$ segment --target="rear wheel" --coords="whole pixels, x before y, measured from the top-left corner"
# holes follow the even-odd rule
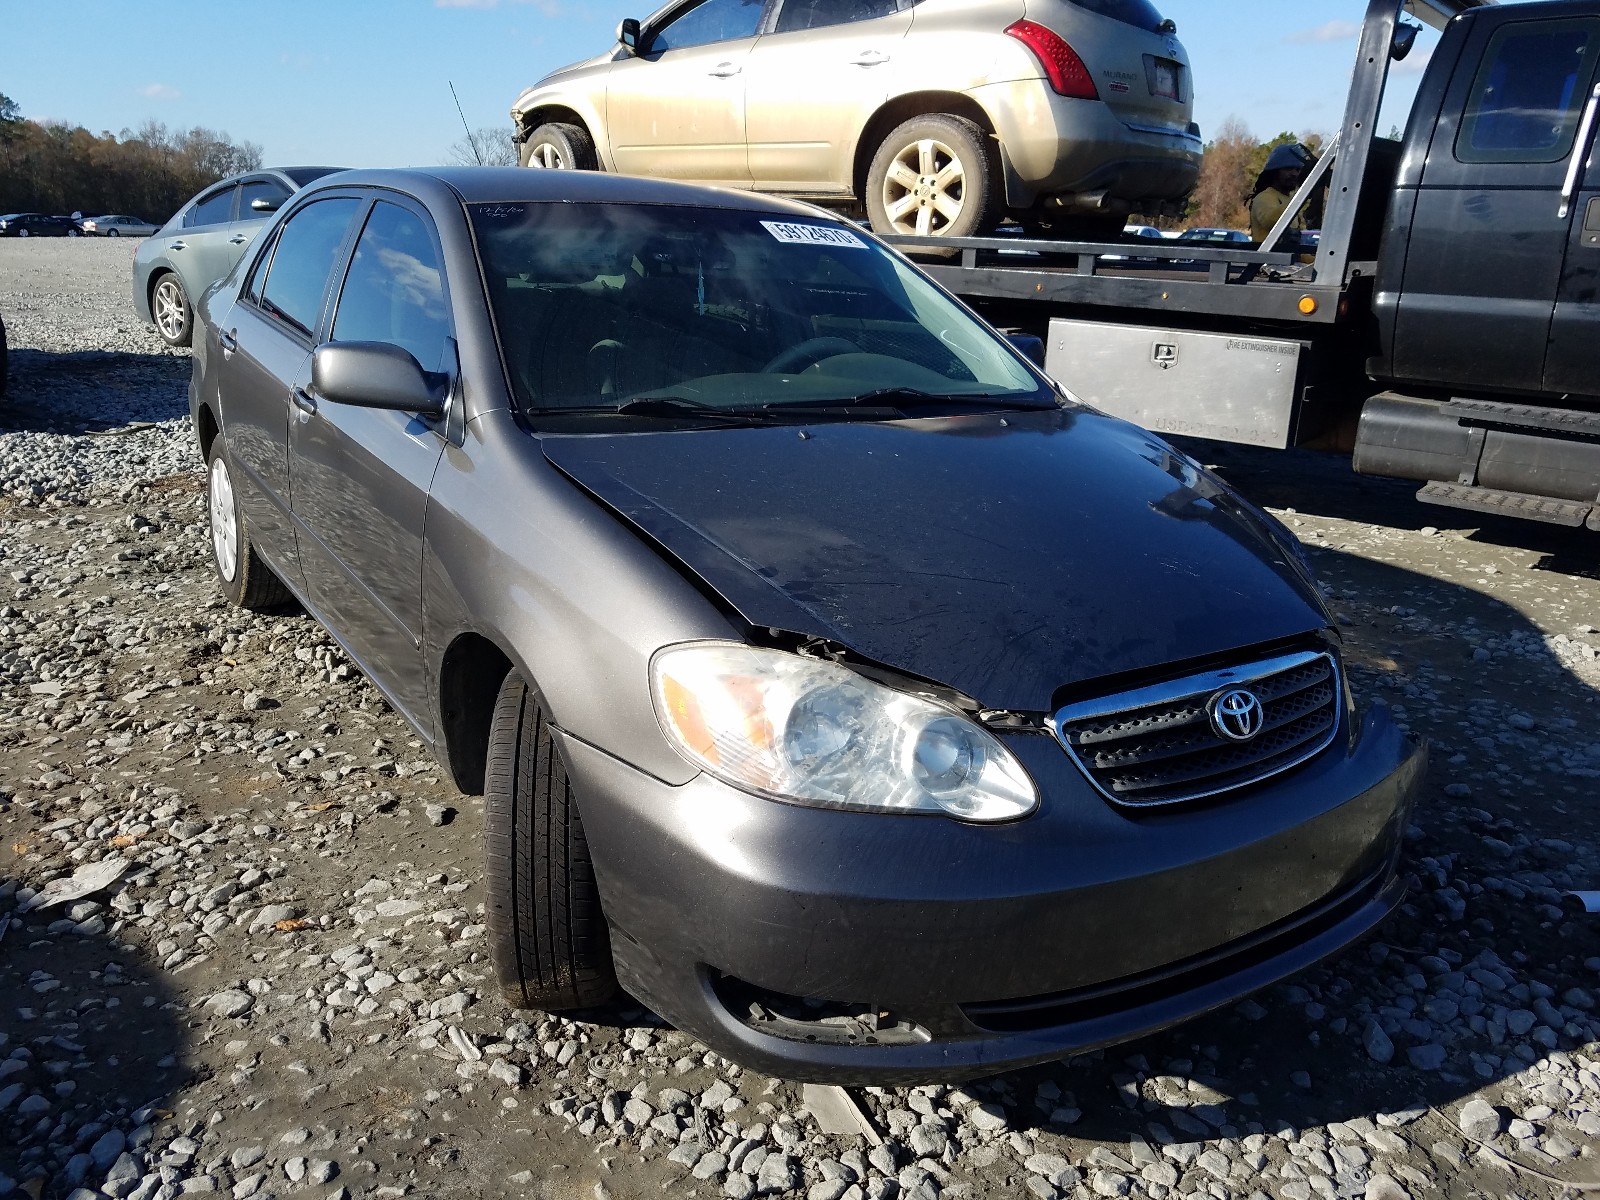
[[[487,909],[492,955],[502,992],[514,1007],[556,1011],[594,1007],[607,1001],[617,990],[609,938],[581,819],[561,753],[539,700],[523,678],[513,670],[501,685],[492,722],[485,780]]]
[[[594,143],[588,132],[579,126],[563,123],[547,123],[536,128],[529,138],[524,150],[526,166],[544,169],[575,170],[597,170],[599,165]]]
[[[157,333],[169,346],[181,347],[190,345],[192,330],[192,310],[183,284],[176,274],[169,272],[161,276],[152,293],[152,312]]]
[[[213,439],[208,467],[207,503],[214,567],[220,587],[229,603],[253,611],[270,611],[282,607],[291,600],[291,593],[255,551],[233,483],[233,477],[223,438],[220,434]]]
[[[116,237],[120,236],[118,229],[113,227],[105,231],[105,236],[112,237]]]
[[[873,230],[882,234],[951,237],[981,236],[999,223],[1001,194],[999,157],[994,139],[973,121],[946,113],[915,117],[896,128],[879,147],[868,170],[866,202]]]
[[[25,227],[19,230],[17,236],[19,237],[26,238],[31,236],[30,230]]]

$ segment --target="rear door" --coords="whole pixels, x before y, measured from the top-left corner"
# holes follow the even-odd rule
[[[290,451],[294,512],[301,539],[303,567],[311,602],[352,648],[363,667],[412,721],[427,727],[427,693],[421,658],[422,620],[421,587],[424,523],[431,480],[446,443],[441,424],[414,414],[330,402],[311,393],[298,397]],[[405,348],[426,372],[453,373],[457,365],[437,234],[423,207],[397,194],[387,193],[371,205],[341,284],[336,289],[328,341],[378,341]]]
[[[309,381],[309,357],[321,316],[331,260],[345,240],[348,227],[362,202],[353,195],[319,199],[293,213],[253,264],[236,302],[218,326],[221,336],[218,372],[222,428],[246,522],[286,581],[304,595],[304,579],[297,536],[292,521],[288,455],[293,393]]]
[[[1404,378],[1460,382],[1493,389],[1539,390],[1543,385],[1557,292],[1573,227],[1572,206],[1563,202],[1563,184],[1585,152],[1578,148],[1578,133],[1600,63],[1600,18],[1589,16],[1526,17],[1513,8],[1479,11],[1449,90],[1421,178],[1395,328],[1394,375]]]
[[[237,185],[230,183],[201,196],[185,213],[178,235],[168,242],[167,250],[193,305],[206,288],[229,272],[242,253],[242,246],[231,243]]]
[[[903,70],[901,46],[912,23],[912,7],[897,0],[780,0],[772,31],[759,39],[750,55],[746,87],[746,118],[750,171],[756,188],[793,192],[847,193],[853,189],[853,151],[867,121],[895,89],[891,80]]]
[[[747,187],[751,179],[746,143],[745,114],[746,67],[769,0],[700,0],[682,6],[661,24],[647,31],[641,54],[616,60],[607,73],[607,128],[613,162],[620,173],[698,180]]]

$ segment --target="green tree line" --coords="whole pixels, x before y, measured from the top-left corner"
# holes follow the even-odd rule
[[[137,130],[95,133],[60,122],[42,123],[22,118],[17,103],[0,93],[0,213],[31,211],[62,214],[80,211],[86,215],[126,213],[162,223],[195,193],[218,178],[261,166],[262,148],[250,142],[235,142],[225,133],[198,127],[186,131],[170,130],[160,122],[148,121]]]

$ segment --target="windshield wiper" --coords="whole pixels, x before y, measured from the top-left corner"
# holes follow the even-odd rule
[[[759,409],[738,409],[724,408],[677,396],[640,396],[618,405],[598,405],[567,407],[557,406],[536,410],[536,415],[566,415],[573,414],[678,417],[687,416],[711,418],[736,423],[762,422],[772,419],[771,414]]]
[[[1057,406],[1053,403],[1018,397],[979,393],[936,394],[918,389],[901,387],[883,387],[853,396],[826,400],[821,399],[792,402],[768,403],[765,408],[772,411],[855,408],[884,408],[903,412],[920,408],[954,406],[974,406],[983,408],[1030,411],[1046,411]]]

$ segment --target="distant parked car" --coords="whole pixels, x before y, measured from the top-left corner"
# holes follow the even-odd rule
[[[29,237],[78,237],[81,231],[78,225],[72,218],[38,213],[16,213],[0,216],[0,236]]]
[[[156,232],[160,227],[139,217],[120,214],[113,214],[83,219],[80,224],[85,235],[114,237],[127,236],[147,236]]]
[[[675,0],[647,19],[622,21],[617,43],[593,59],[563,68],[522,93],[511,107],[523,166],[604,171],[703,181],[866,209],[873,229],[881,234],[967,236],[985,233],[1010,213],[1039,233],[1108,236],[1133,212],[1176,214],[1197,178],[1202,153],[1188,59],[1174,27],[1149,0],[919,0]]]
[[[163,227],[151,234],[135,253],[133,272],[133,304],[140,317],[152,325],[169,346],[188,346],[192,327],[192,300],[229,272],[264,221],[303,185],[342,168],[322,166],[271,168],[230,177],[208,187],[185,204]]]
[[[1251,241],[1249,234],[1240,230],[1221,228],[1198,227],[1182,231],[1178,236],[1179,241],[1197,241],[1213,243],[1247,243]]]
[[[1154,226],[1133,224],[1124,228],[1121,240],[1138,239],[1159,241],[1164,239],[1163,233]],[[1120,254],[1108,254],[1101,256],[1102,261],[1150,261],[1144,256]]]

